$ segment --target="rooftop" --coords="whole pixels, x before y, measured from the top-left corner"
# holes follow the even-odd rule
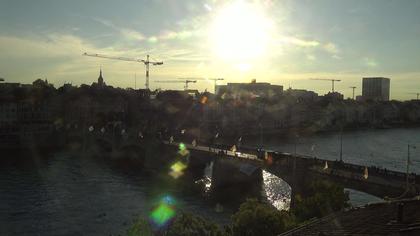
[[[320,219],[313,220],[301,226],[284,233],[280,236],[293,235],[302,235],[309,236],[314,235],[318,236],[323,235],[333,236],[338,235],[350,235],[354,236],[359,235],[420,235],[420,200],[405,200],[403,201],[397,201],[372,204],[356,208],[352,208],[348,210],[334,213]],[[401,211],[399,211],[399,205],[403,205]],[[400,212],[400,221],[398,214]]]

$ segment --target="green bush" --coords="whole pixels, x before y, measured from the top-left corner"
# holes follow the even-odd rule
[[[272,206],[265,203],[261,203],[254,199],[249,199],[241,205],[239,211],[235,213],[232,217],[232,224],[231,231],[233,236],[259,236],[263,235],[266,236],[277,235],[291,228],[295,225],[293,218],[285,211],[279,211]]]
[[[128,230],[127,232],[127,236],[154,236],[154,234],[150,225],[148,221],[143,218],[138,218],[134,223]]]
[[[344,188],[339,185],[326,181],[314,181],[310,183],[308,195],[307,197],[303,198],[300,196],[295,196],[295,204],[292,210],[293,213],[300,222],[316,217],[320,218],[333,212],[341,210],[346,207],[350,204],[348,202],[349,198],[348,194],[344,192]]]
[[[223,236],[227,235],[219,228],[219,226],[209,221],[197,216],[187,213],[179,213],[175,218],[168,226],[167,228],[163,228],[158,231],[160,232],[154,232],[149,222],[143,218],[139,218],[129,229],[127,232],[127,236],[152,236],[156,235],[163,236]]]
[[[223,236],[225,235],[219,227],[219,226],[200,217],[187,213],[182,213],[177,216],[173,222],[169,227],[165,235],[172,236],[176,236],[180,235],[185,236]]]

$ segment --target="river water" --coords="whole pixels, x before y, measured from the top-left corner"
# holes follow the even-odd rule
[[[177,201],[177,209],[192,212],[222,224],[228,223],[230,215],[235,211],[226,205],[221,213],[215,212],[215,204],[204,197],[204,193],[193,191],[187,191],[175,184],[163,183],[160,175],[139,170],[134,166],[121,165],[115,162],[96,158],[88,158],[75,153],[63,152],[46,155],[34,153],[14,154],[2,154],[0,161],[0,235],[122,235],[136,217],[140,216],[147,217],[158,201],[164,196],[170,196]],[[343,161],[366,165],[375,165],[404,172],[407,154],[407,143],[417,144],[419,149],[411,150],[412,162],[411,171],[420,172],[420,129],[395,129],[395,130],[361,131],[343,134]],[[338,159],[340,134],[333,133],[297,139],[296,152],[302,154],[311,155],[332,160]],[[262,194],[275,206],[280,209],[286,208],[289,203],[290,189],[284,181],[263,171],[264,182],[262,188]],[[272,149],[294,153],[296,143],[277,138],[264,139],[265,146]],[[351,190],[351,202],[356,205],[380,200],[371,196]],[[211,170],[209,165],[206,172],[208,178]]]

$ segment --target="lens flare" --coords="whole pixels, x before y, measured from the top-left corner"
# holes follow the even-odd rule
[[[202,97],[200,102],[202,103],[200,104],[204,104],[202,105],[206,104],[208,99],[207,96],[204,96]]]
[[[184,168],[185,170],[187,166],[181,162],[177,161],[179,162],[177,162],[173,165],[171,167],[172,170],[175,171],[180,172],[184,170]]]
[[[182,156],[184,156],[184,157],[189,155],[189,151],[187,149],[185,144],[184,143],[180,143],[179,145],[179,149],[178,153]]]
[[[174,207],[175,202],[173,198],[169,196],[164,196],[161,201],[159,205],[151,212],[150,218],[156,226],[161,227],[165,225],[175,216],[176,212],[174,208]]]
[[[176,179],[183,175],[184,173],[184,171],[187,167],[187,165],[186,165],[180,161],[177,162],[171,166],[171,172],[170,170],[169,175]]]

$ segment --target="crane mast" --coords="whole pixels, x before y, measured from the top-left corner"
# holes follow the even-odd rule
[[[332,83],[332,92],[335,92],[334,89],[335,82],[339,82],[342,80],[332,79],[320,79],[316,78],[314,79],[310,79],[313,80],[318,80],[327,81],[331,81]]]
[[[146,56],[146,60],[140,59],[131,58],[123,57],[116,57],[99,54],[90,54],[85,52],[83,55],[84,56],[96,57],[101,58],[116,60],[129,61],[142,63],[145,65],[146,69],[146,80],[145,85],[146,89],[149,89],[149,72],[150,64],[155,65],[163,65],[163,62],[161,61],[150,61],[150,55],[148,55]]]
[[[349,87],[352,89],[352,98],[354,101],[355,97],[355,89],[358,87],[354,86]]]
[[[410,93],[408,94],[412,94],[417,96],[417,100],[419,100],[420,93]]]
[[[216,95],[216,91],[217,81],[221,81],[225,79],[223,78],[181,78],[179,79],[195,80],[213,80],[214,82],[214,92]]]
[[[158,81],[155,82],[159,83],[185,83],[184,88],[184,90],[188,90],[188,84],[191,83],[195,83],[198,81],[194,80],[190,80],[188,79],[186,80],[174,80]]]

